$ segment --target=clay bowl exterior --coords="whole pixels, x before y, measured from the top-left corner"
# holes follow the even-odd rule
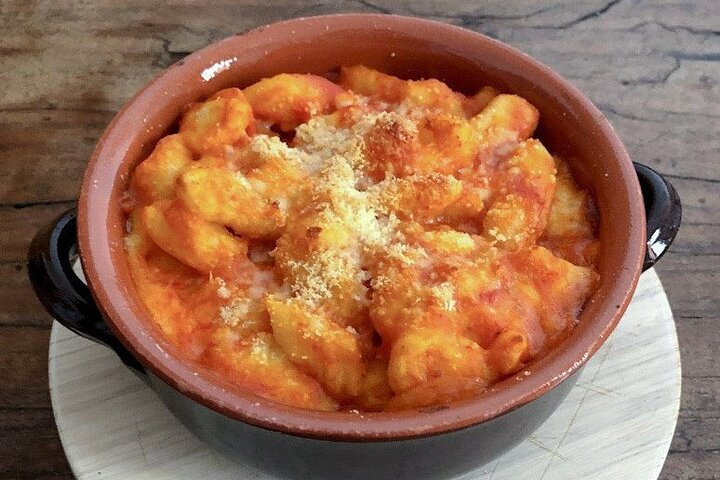
[[[98,144],[84,178],[78,208],[78,233],[82,264],[96,304],[114,334],[147,371],[147,381],[163,401],[192,432],[230,457],[297,478],[442,478],[461,473],[492,459],[521,441],[553,412],[575,382],[576,373],[612,332],[628,304],[641,271],[645,239],[645,213],[638,181],[627,153],[611,126],[586,97],[551,70],[512,48],[477,33],[438,23],[413,18],[365,14],[318,17],[293,20],[264,27],[219,42],[186,57],[146,86],[117,114]],[[599,265],[602,283],[587,305],[573,334],[555,350],[529,367],[526,374],[508,378],[477,398],[441,407],[394,413],[355,414],[310,412],[277,404],[226,385],[209,373],[179,359],[183,356],[151,328],[152,322],[131,281],[123,245],[126,220],[119,206],[133,168],[148,155],[160,137],[173,131],[182,108],[228,86],[246,86],[271,75],[288,72],[324,74],[350,64],[362,64],[405,78],[437,78],[468,94],[485,85],[523,96],[539,109],[542,117],[538,135],[551,151],[567,158],[578,181],[593,194],[599,210],[602,250]]]

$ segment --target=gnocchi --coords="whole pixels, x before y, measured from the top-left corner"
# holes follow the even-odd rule
[[[568,336],[598,282],[597,214],[591,196],[577,184],[564,160],[551,155],[540,140],[532,138],[541,116],[526,99],[485,86],[469,97],[436,79],[406,80],[359,65],[342,67],[336,83],[318,75],[281,74],[242,88],[229,88],[190,106],[180,118],[178,132],[160,139],[152,153],[134,169],[123,204],[128,216],[125,248],[133,281],[159,333],[193,363],[214,373],[228,385],[283,404],[319,411],[389,411],[434,406],[479,395],[490,386],[525,368]]]

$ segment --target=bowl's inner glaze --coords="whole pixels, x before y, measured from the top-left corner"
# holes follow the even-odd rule
[[[534,399],[576,370],[602,343],[615,326],[630,299],[640,271],[644,237],[644,212],[638,184],[629,156],[605,119],[585,97],[554,73],[523,54],[483,36],[443,24],[402,17],[367,15],[346,15],[293,20],[232,37],[193,54],[174,65],[131,100],[115,118],[98,145],[84,179],[79,206],[79,234],[83,263],[94,294],[114,330],[131,351],[160,377],[192,398],[225,414],[261,426],[311,436],[354,439],[410,437],[461,428],[493,417]],[[362,64],[404,78],[437,78],[463,93],[473,93],[486,84],[524,97],[541,111],[540,127],[537,135],[551,152],[568,160],[576,180],[594,196],[600,217],[599,235],[602,247],[598,268],[602,284],[583,310],[578,326],[563,344],[530,367],[531,376],[510,377],[480,397],[428,413],[409,412],[368,414],[362,420],[346,413],[311,413],[275,404],[250,393],[239,395],[206,372],[198,372],[178,361],[179,356],[149,326],[148,312],[134,293],[123,246],[125,219],[119,204],[133,168],[151,152],[158,139],[176,128],[177,118],[189,102],[200,100],[227,86],[242,87],[274,74],[295,72],[331,75],[341,65]]]

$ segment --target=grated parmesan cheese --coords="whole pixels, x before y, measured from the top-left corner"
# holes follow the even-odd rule
[[[361,268],[363,256],[385,255],[406,265],[412,265],[417,259],[427,257],[427,253],[419,247],[411,247],[403,243],[403,236],[400,230],[401,223],[385,202],[379,201],[376,189],[363,190],[361,186],[367,182],[362,170],[364,164],[363,137],[371,128],[379,123],[404,121],[396,113],[365,114],[349,129],[335,127],[329,117],[316,117],[298,128],[294,142],[310,157],[317,157],[309,163],[315,165],[322,163],[316,175],[311,190],[314,203],[310,208],[317,213],[320,229],[323,225],[336,227],[347,233],[348,241],[331,249],[312,252],[308,258],[286,260],[293,280],[289,286],[292,296],[299,299],[312,308],[317,307],[348,285],[355,284],[356,291],[350,295],[354,302],[365,302],[366,287],[362,284],[369,279],[369,274]]]
[[[313,251],[302,257],[290,253],[283,263],[290,273],[279,291],[287,291],[289,297],[299,300],[312,309],[317,308],[335,297],[345,297],[336,300],[366,303],[367,281],[374,287],[384,281],[370,278],[369,273],[362,268],[365,258],[383,257],[408,267],[429,256],[422,247],[408,245],[401,230],[401,223],[394,212],[398,200],[393,193],[398,180],[391,176],[377,185],[363,172],[366,165],[364,138],[375,129],[391,129],[411,139],[418,131],[416,120],[428,114],[426,109],[419,109],[411,104],[400,104],[392,111],[370,111],[362,105],[362,97],[347,97],[344,102],[359,102],[350,127],[338,126],[334,115],[315,116],[306,123],[297,127],[292,148],[275,136],[255,135],[248,148],[261,159],[280,158],[300,168],[308,174],[310,181],[310,201],[303,213],[316,215],[319,223],[316,229],[333,228],[343,233],[345,240],[339,244]],[[242,299],[234,299],[221,312],[222,320],[230,324],[236,324],[249,307]],[[277,206],[285,216],[294,208],[287,201]],[[230,292],[219,287],[218,295],[222,298],[230,298]],[[264,186],[252,184],[257,192]],[[288,229],[284,235],[293,235],[292,229]]]
[[[244,322],[247,318],[251,308],[251,301],[249,298],[235,297],[227,305],[220,308],[219,313],[221,319],[226,325],[234,327]]]
[[[264,364],[268,364],[270,359],[270,347],[266,339],[260,336],[257,336],[252,339],[250,347],[250,353],[252,358],[258,362]]]
[[[261,134],[253,136],[248,146],[250,150],[262,160],[267,160],[273,158],[279,158],[295,166],[302,167],[312,163],[312,159],[301,150],[290,147],[277,137]]]
[[[217,294],[220,298],[225,299],[229,299],[231,295],[231,292],[226,283],[223,279],[218,277],[219,278],[211,278],[211,280],[214,280],[218,286],[217,290]]]
[[[455,297],[455,288],[451,282],[445,282],[431,287],[431,294],[441,308],[447,311],[452,312],[456,311],[456,307],[457,303]]]

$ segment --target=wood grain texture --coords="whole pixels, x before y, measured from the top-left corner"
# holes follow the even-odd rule
[[[0,304],[2,308],[0,312],[0,327],[35,327],[39,333],[46,332],[51,324],[51,318],[45,311],[33,291],[27,273],[27,267],[23,261],[8,263],[0,263]],[[42,355],[42,349],[36,353]],[[0,335],[4,334],[0,329]]]
[[[49,323],[38,328],[34,326],[16,327],[0,326],[0,376],[2,383],[0,390],[0,479],[67,479],[72,478],[56,429],[47,383],[47,347],[49,340]]]
[[[61,214],[75,205],[75,200],[63,201],[55,203],[17,206],[0,206],[0,223],[3,229],[3,234],[0,238],[0,264],[21,264],[26,255],[31,238],[38,230],[44,227]]]
[[[46,110],[0,111],[0,152],[5,167],[0,174],[0,208],[11,206],[31,206],[41,204],[53,204],[74,200],[81,183],[83,173],[95,143],[112,117],[111,112],[63,111]]]
[[[504,480],[529,479],[552,480],[580,479],[655,480],[663,464],[673,433],[680,398],[680,368],[677,339],[671,311],[656,273],[651,270],[642,276],[632,302],[618,328],[581,372],[577,383],[555,413],[527,440],[499,459],[463,475],[454,480]],[[195,438],[166,410],[148,387],[123,366],[117,357],[108,349],[78,337],[59,325],[54,325],[51,339],[49,369],[53,405],[61,438],[78,480],[137,480],[147,478],[158,480],[205,478],[217,480],[281,480],[247,466],[235,464],[212,451]],[[415,480],[409,476],[400,476],[397,480]]]
[[[507,42],[547,64],[578,86],[604,111],[624,141],[633,159],[658,169],[673,181],[684,204],[684,223],[676,242],[657,268],[676,316],[684,367],[683,403],[675,441],[661,478],[689,480],[720,478],[720,440],[717,436],[720,406],[707,398],[720,398],[719,348],[720,196],[720,141],[720,4],[715,0],[540,0],[529,2],[494,0],[479,2],[469,0],[396,2],[389,0],[345,0],[328,4],[311,1],[291,2],[287,0],[194,2],[183,0],[167,4],[138,1],[0,0],[0,222],[0,343],[25,349],[23,361],[2,357],[20,370],[27,361],[33,373],[4,372],[0,399],[15,402],[18,407],[49,408],[43,369],[31,359],[45,356],[49,319],[29,289],[24,264],[25,248],[34,229],[73,204],[91,148],[115,112],[146,82],[189,52],[221,38],[269,22],[302,15],[347,12],[378,12],[416,15],[460,25]],[[19,425],[0,434],[0,478],[70,478],[51,420],[45,423],[28,420],[27,429]],[[20,444],[44,453],[37,465],[25,463]],[[0,407],[0,426],[18,419],[17,412]]]

